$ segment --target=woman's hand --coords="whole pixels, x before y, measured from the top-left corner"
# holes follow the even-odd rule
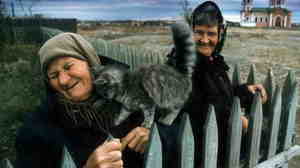
[[[243,128],[244,132],[248,132],[247,131],[249,125],[249,121],[245,116],[241,116],[242,124],[242,130]]]
[[[122,145],[122,150],[126,148],[127,145],[130,149],[131,149],[135,151],[140,153],[144,153],[145,150],[149,139],[150,130],[146,128],[142,127],[136,127],[136,128],[130,131],[126,136],[121,139]]]
[[[261,93],[262,103],[264,104],[267,100],[267,94],[265,88],[264,89],[263,85],[259,84],[255,84],[253,85],[248,85],[247,87],[250,92],[254,94],[255,94],[256,91],[259,91]]]
[[[121,151],[122,144],[121,144],[119,139],[113,139],[115,140],[105,142],[101,145],[98,146],[95,150],[89,157],[84,167],[85,168],[123,168],[122,154]]]

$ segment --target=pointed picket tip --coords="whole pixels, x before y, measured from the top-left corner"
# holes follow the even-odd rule
[[[179,133],[179,145],[180,159],[179,159],[181,167],[184,168],[194,168],[194,137],[190,121],[189,115],[186,113],[184,113],[182,117],[182,120],[180,124]]]
[[[241,84],[240,73],[240,69],[238,64],[235,64],[234,70],[232,76],[232,84],[233,86],[237,86]]]
[[[272,99],[274,90],[274,77],[271,67],[268,71],[268,73],[266,78],[264,82],[264,86],[267,92],[268,96],[268,97]]]
[[[289,70],[288,74],[289,82],[290,80],[292,84],[293,83],[296,81],[295,72],[293,70]]]
[[[157,127],[155,123],[154,122],[152,129],[150,137],[149,145],[147,150],[145,153],[145,157],[144,168],[162,168],[162,147],[160,138],[159,133],[157,129]]]
[[[62,160],[60,168],[76,168],[76,166],[71,156],[66,147],[64,147],[63,150],[62,156]]]
[[[284,97],[290,95],[291,89],[291,88],[294,84],[296,81],[295,75],[294,71],[290,70],[289,71],[284,83],[283,90]]]
[[[13,168],[12,164],[11,163],[8,159],[5,159],[1,160],[0,164],[0,168]]]
[[[229,123],[229,131],[227,139],[227,147],[228,151],[226,151],[226,160],[225,167],[228,168],[239,168],[240,156],[241,143],[242,129],[241,112],[240,101],[238,97],[234,97],[233,103],[230,116]]]
[[[250,68],[250,71],[247,79],[247,83],[250,84],[255,84],[256,83],[255,70],[256,72],[255,68],[256,69],[254,64],[252,64]]]
[[[216,123],[216,118],[214,106],[211,104],[210,104],[208,109],[208,113],[205,123],[205,128],[209,128],[208,127],[212,128],[216,127],[217,121]]]
[[[208,115],[205,122],[204,129],[204,138],[203,136],[204,142],[202,147],[204,150],[204,151],[202,155],[203,160],[202,165],[202,167],[216,168],[217,167],[217,163],[218,143],[218,131],[216,117],[215,113],[214,106],[210,104],[209,107],[208,111]]]

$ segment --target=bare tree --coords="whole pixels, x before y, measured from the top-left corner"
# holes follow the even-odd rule
[[[189,23],[191,23],[191,19],[192,9],[190,6],[191,5],[189,0],[180,0],[179,4],[180,4],[182,10],[182,14],[185,20]]]
[[[6,12],[5,11],[5,7],[4,0],[0,0],[0,56],[4,45],[5,40],[4,37],[4,17]]]
[[[32,12],[33,7],[41,1],[42,0],[17,0],[19,5],[23,11],[25,15],[32,16],[33,16],[33,10]]]

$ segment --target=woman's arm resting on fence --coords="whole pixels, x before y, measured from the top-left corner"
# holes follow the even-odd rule
[[[121,139],[122,145],[122,150],[126,148],[127,145],[130,149],[131,149],[137,152],[144,153],[145,150],[149,139],[150,130],[146,128],[142,127],[136,127],[136,128],[129,132],[126,136]]]
[[[119,139],[113,139],[115,140],[105,142],[101,145],[96,148],[94,152],[90,155],[84,167],[85,168],[123,168],[123,163],[122,159],[121,146],[122,146]]]

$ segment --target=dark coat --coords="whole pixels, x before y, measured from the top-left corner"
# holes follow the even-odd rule
[[[195,152],[196,156],[196,165],[200,164],[203,151],[201,150],[202,146],[204,133],[203,129],[208,113],[208,109],[209,103],[213,105],[215,109],[216,116],[218,128],[218,159],[219,165],[224,165],[224,161],[226,154],[226,147],[228,134],[229,120],[230,114],[234,96],[238,96],[240,98],[242,107],[248,108],[251,104],[253,96],[248,90],[246,84],[238,86],[232,86],[231,82],[228,76],[227,72],[229,68],[224,61],[223,57],[220,55],[215,56],[213,61],[208,60],[205,56],[197,56],[201,58],[200,59],[199,63],[198,63],[193,76],[193,90],[190,101],[186,106],[185,111],[189,112],[191,120],[192,127],[194,132],[196,148]]]
[[[234,96],[238,96],[240,99],[242,107],[247,108],[251,105],[253,97],[252,93],[247,90],[247,83],[239,86],[233,86],[228,76],[227,72],[229,68],[221,55],[215,55],[213,61],[209,61],[208,57],[198,55],[198,61],[196,67],[194,68],[193,81],[193,89],[189,100],[182,111],[187,112],[189,114],[195,140],[195,167],[199,167],[202,161],[202,156],[203,152],[202,147],[204,133],[203,128],[207,117],[209,104],[214,105],[218,127],[218,140],[219,146],[218,159],[219,165],[224,164],[225,151],[228,125],[229,122],[230,112]],[[163,134],[169,134],[167,132],[176,133],[180,122],[176,121],[171,127],[163,126]],[[168,141],[169,147],[164,147],[171,151],[170,153],[176,153],[175,149],[172,149],[170,144],[175,145],[171,141],[166,135],[164,141]],[[176,57],[169,54],[169,59],[167,63],[172,66],[172,61]],[[175,156],[165,154],[165,160],[172,160]],[[176,165],[172,165],[173,168]]]
[[[25,114],[27,115],[24,121],[24,124],[18,131],[16,139],[16,148],[17,154],[16,167],[20,168],[24,167],[29,168],[51,168],[59,167],[61,160],[63,146],[66,146],[78,168],[82,168],[90,154],[95,150],[97,146],[103,143],[107,137],[106,133],[93,126],[89,126],[85,123],[75,126],[62,115],[65,111],[56,102],[49,90],[45,101],[36,112]],[[128,118],[122,125],[112,128],[111,132],[113,136],[119,138],[123,137],[131,130],[139,125],[143,120],[142,113],[135,113]],[[141,154],[132,151],[126,148],[123,154],[123,160],[126,167],[134,168],[135,167],[140,168],[144,162]],[[101,110],[113,113],[120,111],[121,105],[115,102],[112,102],[104,106]],[[101,59],[103,64],[120,64],[113,60],[103,57]]]

